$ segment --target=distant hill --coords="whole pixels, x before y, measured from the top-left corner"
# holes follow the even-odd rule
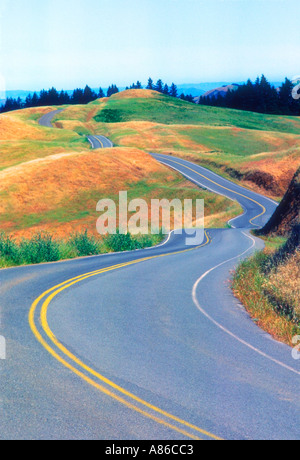
[[[221,96],[225,96],[228,91],[231,90],[236,90],[239,86],[239,84],[227,84],[207,91],[202,94],[201,94],[194,98],[195,103],[199,103],[199,100],[201,96],[204,97],[209,97],[209,98]]]
[[[206,97],[210,97],[225,96],[226,94],[229,90],[233,91],[237,89],[240,85],[238,84],[232,83],[234,84],[224,85],[222,86],[211,90],[206,92],[203,96]]]

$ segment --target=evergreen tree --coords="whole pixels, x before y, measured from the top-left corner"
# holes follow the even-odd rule
[[[105,97],[105,94],[102,88],[100,87],[99,89],[98,98],[100,98],[100,99]]]
[[[294,99],[292,95],[293,88],[293,84],[290,80],[286,78],[284,83],[283,83],[279,89],[278,97],[279,103],[280,112],[283,114],[299,115],[300,113],[300,105],[299,100]]]
[[[174,97],[178,97],[178,94],[177,87],[173,82],[170,89],[170,96]]]
[[[25,108],[28,108],[33,107],[32,98],[31,94],[28,94],[25,100]]]
[[[155,89],[154,88],[153,81],[150,77],[148,80],[148,82],[146,88],[146,89],[151,90]]]
[[[119,90],[116,85],[112,84],[114,85],[111,85],[108,89],[107,93],[107,97],[109,97],[119,92]]]
[[[163,92],[165,95],[169,95],[169,88],[167,84],[165,84],[164,87]]]
[[[87,104],[91,102],[97,98],[97,96],[95,92],[87,85],[86,84],[85,90],[84,88],[82,102],[83,104]]]
[[[36,107],[38,106],[40,101],[39,102],[39,97],[37,93],[35,91],[34,94],[32,96],[32,107]]]
[[[82,104],[83,98],[83,90],[79,88],[78,88],[74,90],[72,95],[71,98],[71,104],[76,104],[74,105]]]
[[[183,92],[179,97],[181,97],[179,98],[185,101],[194,103],[195,101],[194,102],[194,98],[190,93],[189,95],[185,95]]]
[[[47,105],[58,105],[59,103],[59,95],[57,91],[53,86],[48,92],[47,99]]]
[[[156,84],[154,89],[159,92],[162,93],[163,93],[163,87],[164,87],[163,83],[161,79],[159,79]]]
[[[59,101],[58,105],[61,105],[70,104],[70,97],[68,93],[62,90],[59,94]]]
[[[41,90],[39,94],[38,100],[38,104],[41,106],[47,106],[48,104],[48,92],[44,90]]]

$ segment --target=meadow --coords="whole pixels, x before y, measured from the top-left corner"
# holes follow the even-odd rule
[[[42,232],[63,240],[75,233],[88,232],[89,237],[99,237],[96,232],[96,203],[103,198],[117,199],[119,191],[127,190],[129,199],[144,198],[149,204],[152,198],[201,198],[205,200],[206,227],[225,227],[229,219],[242,212],[238,204],[204,190],[200,190],[176,172],[156,162],[147,152],[155,152],[180,156],[202,164],[223,175],[278,199],[282,197],[286,187],[300,160],[300,121],[292,117],[272,116],[196,105],[151,91],[141,90],[130,90],[80,106],[65,106],[63,111],[54,118],[54,129],[40,126],[38,121],[42,115],[55,109],[51,107],[25,109],[0,116],[0,229],[20,242],[24,238],[29,239]],[[114,142],[114,148],[92,151],[86,134],[104,134]]]
[[[119,191],[128,191],[128,199],[143,198],[149,203],[154,198],[204,198],[206,205],[206,226],[225,226],[228,219],[239,214],[241,210],[238,204],[198,188],[187,181],[179,174],[158,163],[143,150],[132,147],[121,147],[92,151],[85,135],[73,129],[54,129],[38,126],[38,120],[42,115],[54,108],[39,108],[12,112],[8,115],[2,115],[0,120],[3,136],[0,160],[0,230],[19,239],[30,238],[38,232],[47,232],[62,239],[74,232],[88,231],[90,236],[96,237],[96,222],[99,215],[96,211],[96,204],[100,199],[109,198],[117,201]],[[66,123],[82,123],[81,129],[92,132],[92,117],[95,113],[95,103],[90,106],[68,107],[60,116],[72,118]],[[56,122],[59,128],[65,123],[62,119]],[[81,119],[87,120],[84,124]]]
[[[58,125],[78,133],[86,132],[101,133],[109,137],[116,146],[135,147],[143,150],[179,156],[201,164],[235,181],[243,181],[245,185],[262,192],[276,199],[281,198],[300,162],[300,121],[295,117],[275,116],[235,110],[201,106],[159,94],[153,91],[139,90],[129,90],[89,104],[90,111],[87,107],[70,107],[57,117]]]

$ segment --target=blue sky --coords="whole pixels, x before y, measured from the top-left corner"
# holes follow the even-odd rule
[[[300,0],[41,0],[0,0],[0,87],[5,85],[7,89],[39,90],[53,85],[60,89],[70,89],[87,84],[93,87],[106,86],[112,83],[127,85],[138,79],[145,83],[150,75],[156,81],[159,77],[168,82],[183,83],[217,81],[241,81],[265,73],[270,80],[277,81],[300,73],[299,29],[300,9]]]

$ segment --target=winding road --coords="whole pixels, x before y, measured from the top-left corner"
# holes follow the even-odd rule
[[[179,172],[198,185],[237,200],[244,209],[244,214],[231,221],[232,229],[207,229],[202,245],[186,247],[185,236],[172,232],[162,244],[153,248],[123,253],[102,255],[55,263],[1,270],[0,332],[7,340],[7,359],[0,362],[0,439],[104,439],[108,440],[145,439],[299,439],[299,390],[300,362],[293,359],[290,348],[274,340],[254,323],[232,294],[229,285],[230,273],[239,261],[264,245],[248,231],[266,222],[277,206],[273,201],[235,184],[195,164],[173,157],[153,154],[154,158]]]

